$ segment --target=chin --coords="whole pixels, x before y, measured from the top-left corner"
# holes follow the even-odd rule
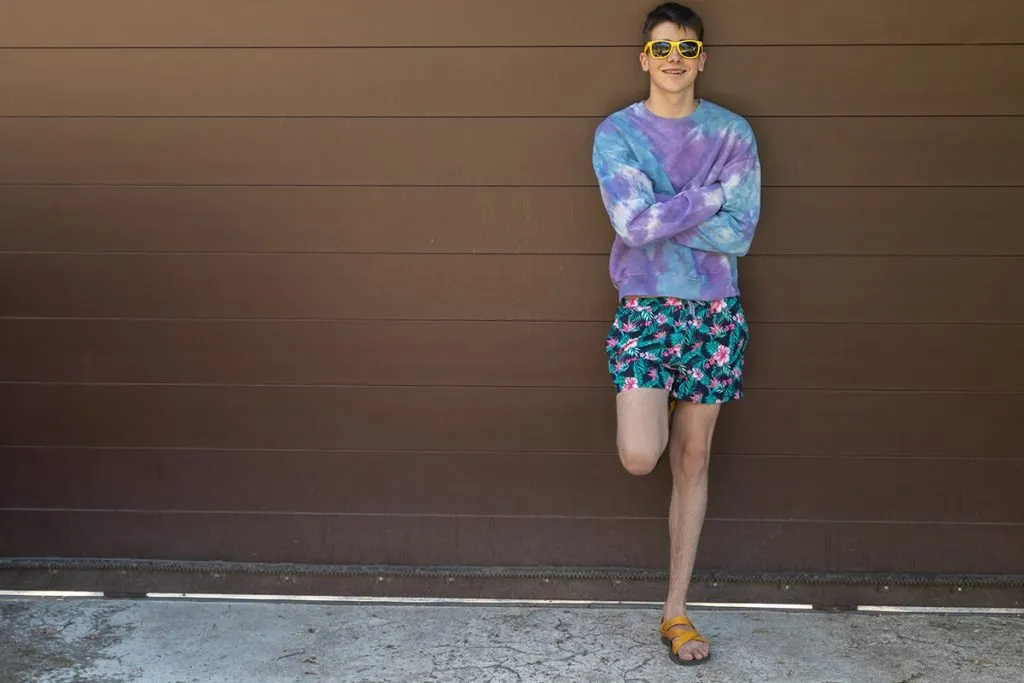
[[[686,83],[672,83],[664,84],[655,82],[655,86],[664,93],[670,95],[678,95],[694,88],[694,82]]]

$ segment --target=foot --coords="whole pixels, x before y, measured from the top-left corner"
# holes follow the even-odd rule
[[[710,648],[708,643],[705,639],[696,629],[687,616],[684,615],[667,619],[663,618],[661,623],[660,632],[663,642],[670,646],[670,657],[678,664],[689,665],[702,664],[710,658]]]

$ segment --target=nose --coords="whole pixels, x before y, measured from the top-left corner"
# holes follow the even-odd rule
[[[668,62],[680,62],[684,59],[681,53],[682,46],[672,48],[668,57]]]

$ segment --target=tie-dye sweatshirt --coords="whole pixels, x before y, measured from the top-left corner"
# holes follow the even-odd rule
[[[616,234],[611,251],[609,272],[621,298],[632,294],[708,301],[739,295],[737,257],[747,254],[760,214],[761,171],[754,134],[745,118],[703,99],[689,117],[669,119],[654,114],[640,101],[607,117],[596,129],[592,161],[606,209]]]

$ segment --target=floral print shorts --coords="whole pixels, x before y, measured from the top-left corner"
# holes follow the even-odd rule
[[[695,301],[657,297],[626,297],[619,306],[606,340],[609,371],[618,393],[637,388],[658,388],[668,390],[671,398],[697,403],[714,404],[743,398],[742,381],[745,350],[748,338],[748,326],[739,298],[734,297],[713,301]]]

